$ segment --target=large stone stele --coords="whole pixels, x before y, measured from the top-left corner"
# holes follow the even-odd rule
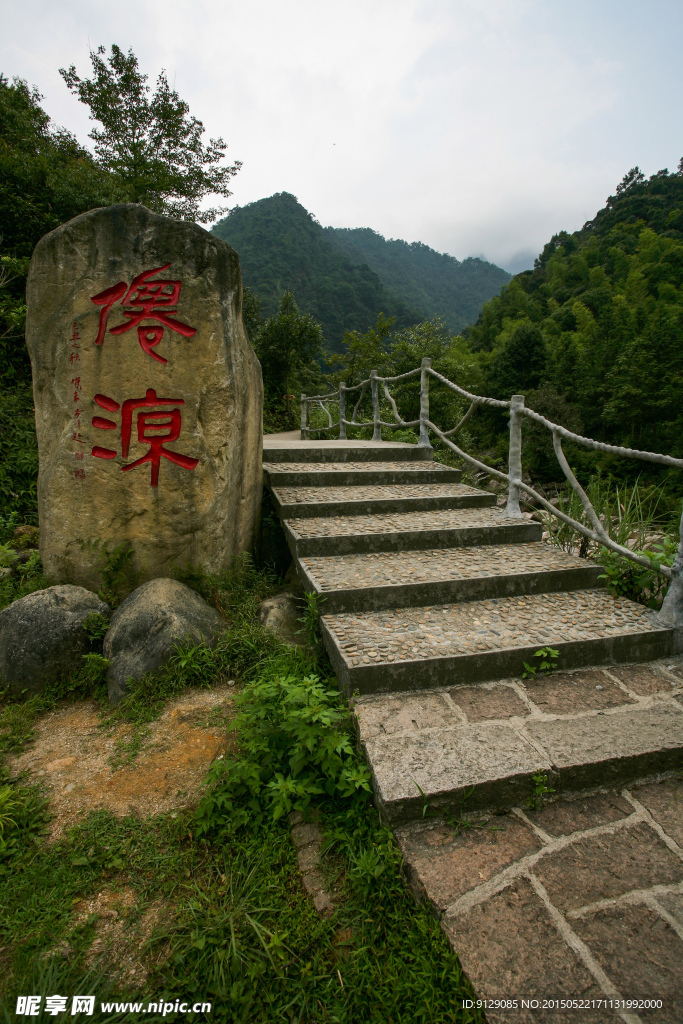
[[[197,225],[156,215],[140,205],[121,204],[84,213],[42,238],[33,254],[27,286],[27,343],[31,359],[40,465],[38,487],[41,556],[46,572],[53,578],[96,588],[99,582],[96,542],[131,543],[141,580],[168,575],[173,563],[201,563],[208,572],[221,572],[237,554],[252,549],[261,495],[262,384],[260,366],[244,330],[241,312],[242,290],[238,256],[228,245]]]

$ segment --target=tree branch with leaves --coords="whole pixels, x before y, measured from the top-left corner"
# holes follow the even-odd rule
[[[101,168],[114,174],[120,182],[127,199],[169,216],[208,224],[226,211],[227,207],[199,208],[203,198],[212,195],[230,197],[229,182],[241,167],[241,162],[220,166],[228,146],[222,138],[210,139],[208,145],[203,144],[204,125],[190,113],[188,104],[169,85],[165,70],[161,71],[153,94],[132,50],[126,53],[113,44],[109,57],[103,45],[90,53],[93,70],[93,78],[80,78],[74,65],[59,71],[71,92],[90,109],[90,118],[100,124],[89,135],[95,144],[95,159]]]

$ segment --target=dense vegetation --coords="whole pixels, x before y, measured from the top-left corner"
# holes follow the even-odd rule
[[[437,252],[421,242],[408,243],[399,239],[388,239],[369,228],[345,229],[328,227],[324,229],[327,238],[350,258],[354,264],[367,263],[378,275],[384,284],[420,312],[423,318],[441,317],[449,330],[456,333],[474,323],[481,311],[483,304],[494,295],[510,280],[511,275],[497,266],[477,258],[468,258],[461,262],[451,255]]]
[[[179,648],[168,667],[135,683],[127,697],[113,710],[99,676],[73,677],[28,700],[16,703],[0,692],[0,1019],[10,1021],[20,994],[97,993],[94,1020],[129,1020],[130,1015],[100,1009],[100,1001],[171,1002],[179,997],[212,1003],[210,1019],[222,1022],[331,1021],[348,1024],[389,1020],[405,1024],[479,1024],[481,1012],[462,1008],[472,992],[446,936],[426,906],[418,906],[402,877],[400,851],[391,833],[381,826],[370,797],[367,768],[357,754],[347,707],[338,692],[309,616],[309,647],[289,647],[257,622],[258,603],[278,585],[271,575],[243,563],[219,579],[188,573],[183,578],[224,611],[226,627],[213,651],[203,645]],[[214,765],[200,807],[146,818],[133,814],[119,819],[104,809],[91,814],[52,843],[45,834],[49,816],[43,791],[9,774],[6,759],[30,744],[40,717],[75,700],[99,708],[102,729],[123,725],[114,760],[134,765],[152,721],[186,688],[223,686],[227,675],[236,680],[235,744]],[[314,804],[325,838],[321,869],[336,906],[329,916],[319,917],[302,884],[285,812]],[[103,892],[120,910],[113,918],[86,911]],[[164,1020],[208,1019],[171,1012]],[[69,1004],[63,1013],[40,1020],[71,1020]],[[125,910],[116,900],[124,892],[131,895]],[[228,724],[221,716],[209,719],[214,728]]]
[[[506,398],[513,392],[526,393],[528,403],[586,434],[609,442],[681,455],[683,450],[683,169],[672,174],[662,170],[647,180],[637,168],[629,173],[595,218],[574,234],[559,233],[546,245],[533,270],[517,275],[503,292],[485,306],[476,324],[465,333],[471,350],[480,356],[490,394]]]
[[[383,285],[379,277],[367,265],[357,266],[327,239],[322,227],[290,193],[280,193],[270,197],[233,210],[212,229],[215,233],[230,244],[239,254],[244,284],[259,297],[265,315],[274,315],[283,292],[292,291],[299,307],[316,318],[322,324],[327,349],[337,351],[345,330],[366,330],[380,312],[395,315],[401,325],[418,322],[421,314],[408,308],[406,302]]]

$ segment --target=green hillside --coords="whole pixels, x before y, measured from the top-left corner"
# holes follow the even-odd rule
[[[338,350],[345,330],[366,331],[380,312],[396,317],[399,326],[407,326],[421,319],[420,312],[411,310],[406,302],[386,288],[376,273],[366,265],[357,266],[327,238],[321,226],[290,193],[280,193],[234,210],[211,229],[239,253],[244,284],[259,296],[265,317],[276,313],[282,293],[293,291],[298,306],[303,312],[311,314],[322,324],[327,350]]]
[[[383,283],[426,317],[442,317],[447,327],[455,333],[472,324],[478,317],[485,302],[500,291],[501,287],[510,280],[511,275],[497,266],[477,258],[469,258],[461,262],[447,254],[437,252],[421,242],[408,243],[399,239],[387,239],[370,228],[354,228],[324,228],[326,237],[356,264],[366,263],[380,278]]]
[[[626,176],[601,211],[578,232],[556,234],[545,247],[533,270],[517,275],[500,295],[486,304],[477,323],[466,334],[471,348],[486,367],[488,393],[506,397],[515,392],[525,393],[532,407],[596,439],[683,456],[683,160],[674,174],[662,170],[647,180],[636,167]]]

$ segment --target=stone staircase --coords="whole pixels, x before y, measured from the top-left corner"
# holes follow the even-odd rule
[[[360,736],[372,770],[378,804],[390,824],[422,817],[427,803],[431,812],[508,808],[530,793],[536,771],[548,774],[555,789],[569,791],[667,771],[683,765],[683,702],[682,631],[660,627],[651,611],[628,600],[612,598],[602,584],[599,566],[542,543],[540,524],[505,516],[493,494],[462,484],[460,471],[433,463],[431,449],[387,442],[292,440],[273,436],[264,438],[264,482],[269,487],[305,590],[319,595],[323,639],[341,685],[354,698]],[[522,681],[523,663],[548,644],[559,651],[559,673]]]

